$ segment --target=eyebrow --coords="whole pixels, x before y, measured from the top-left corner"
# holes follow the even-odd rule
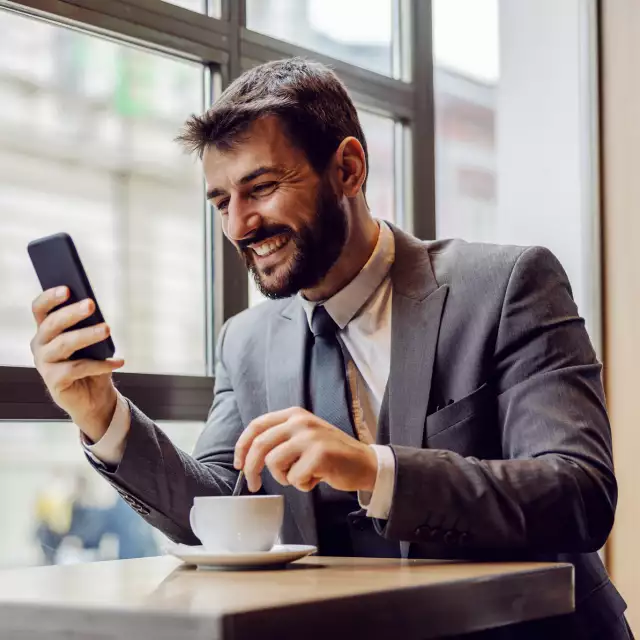
[[[245,185],[266,174],[275,173],[282,173],[278,166],[261,166],[242,177],[239,181],[239,185]],[[226,191],[220,188],[214,188],[207,191],[207,200],[226,194]]]

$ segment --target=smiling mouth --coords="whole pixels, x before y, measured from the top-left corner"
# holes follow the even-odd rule
[[[260,258],[266,257],[274,254],[282,248],[289,242],[290,238],[287,234],[281,234],[254,245],[250,245],[250,249]]]

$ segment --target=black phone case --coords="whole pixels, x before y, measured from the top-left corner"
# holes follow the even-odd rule
[[[56,307],[57,309],[90,297],[95,303],[95,312],[90,316],[80,321],[66,331],[92,326],[105,322],[72,238],[66,233],[58,233],[53,235],[37,239],[29,243],[27,249],[43,290],[63,285],[69,287],[70,295],[68,299]],[[115,346],[110,336],[100,342],[78,350],[71,355],[71,360],[86,359],[102,360],[112,357],[115,352]]]

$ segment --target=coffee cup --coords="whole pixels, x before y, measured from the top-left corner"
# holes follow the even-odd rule
[[[193,532],[200,540],[205,550],[212,553],[227,552],[263,552],[271,550],[277,539],[282,525],[284,512],[284,498],[280,495],[248,495],[243,496],[196,496],[190,512],[190,522]]]

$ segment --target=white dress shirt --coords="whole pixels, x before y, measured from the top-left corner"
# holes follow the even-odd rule
[[[389,273],[395,254],[394,236],[390,228],[381,220],[378,241],[367,263],[349,284],[323,303],[327,311],[339,328],[339,335],[346,361],[347,377],[353,402],[352,409],[354,424],[359,439],[373,447],[378,459],[378,470],[373,493],[359,492],[359,501],[369,517],[388,519],[395,487],[395,457],[390,447],[374,444],[377,433],[378,417],[390,370],[392,285]],[[126,400],[118,393],[117,407],[110,425],[102,438],[91,446],[83,439],[84,448],[94,460],[117,465],[122,458],[130,424],[130,412]],[[300,295],[309,323],[316,303],[307,300]]]

